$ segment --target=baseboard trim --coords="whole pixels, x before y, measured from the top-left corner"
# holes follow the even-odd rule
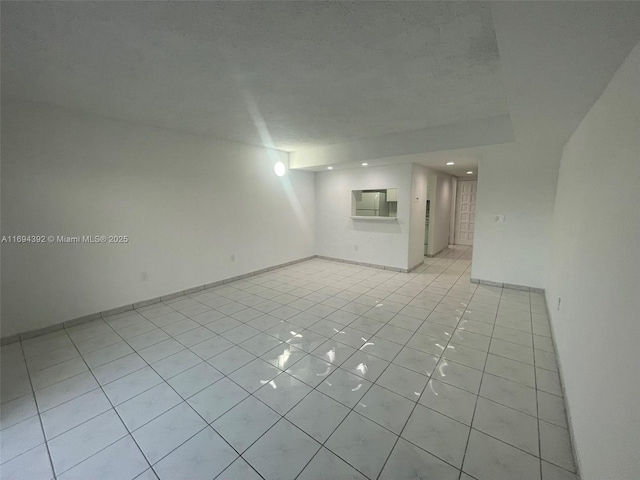
[[[354,265],[374,268],[402,273],[408,273],[423,264],[423,261],[413,267],[405,269],[401,268],[363,262],[360,262],[333,257],[324,256],[320,255],[316,255],[316,258],[341,263],[351,264]]]
[[[418,268],[424,265],[424,259],[417,263],[412,267],[409,268],[406,273],[409,273]]]
[[[554,326],[550,312],[548,302],[545,293],[545,304],[550,326],[551,338],[558,367],[558,372],[561,389],[563,396],[563,402],[567,419],[567,424],[571,443],[571,447],[575,463],[576,475],[579,480],[581,477],[581,460],[576,449],[575,434],[573,426],[571,410],[567,400],[562,363],[558,354],[558,350],[555,337]]]
[[[449,248],[449,246],[443,248],[437,252],[432,254],[425,254],[426,257],[431,258],[435,257],[439,254],[445,250]]]
[[[193,287],[180,291],[145,300],[76,318],[45,327],[24,332],[0,338],[0,346],[4,346],[9,344],[43,335],[67,328],[129,311],[180,297],[185,295],[189,295],[200,291],[265,273],[316,258],[318,256],[311,256],[287,262],[258,270],[203,285]]]
[[[502,288],[512,289],[517,290],[524,291],[528,291],[534,293],[538,293],[545,294],[545,288],[533,287],[523,285],[507,283],[504,283],[474,278],[470,278],[471,283]]]

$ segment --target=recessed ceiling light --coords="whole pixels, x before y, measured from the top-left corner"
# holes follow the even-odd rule
[[[465,173],[469,174],[473,174],[474,172],[472,171],[468,171]]]
[[[274,171],[276,175],[280,177],[284,175],[286,170],[285,165],[281,162],[277,162],[274,166]]]
[[[326,168],[328,168],[328,170],[333,170],[333,168],[334,167],[330,166]]]
[[[455,163],[451,161],[449,162],[447,162],[446,165],[449,166],[454,165]]]
[[[364,162],[363,164],[362,162],[362,166],[368,166],[368,163]]]

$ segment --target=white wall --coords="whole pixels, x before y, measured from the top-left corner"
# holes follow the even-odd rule
[[[412,169],[412,188],[413,192],[411,197],[410,214],[409,255],[408,265],[410,269],[424,261],[425,220],[426,212],[426,206],[428,187],[428,181],[431,171],[427,168],[421,165],[413,164]]]
[[[457,200],[458,184],[459,182],[458,177],[452,177],[451,182],[451,210],[449,230],[449,242],[454,244],[455,238],[456,216]],[[477,180],[477,178],[475,177],[472,179]]]
[[[561,160],[553,225],[553,261],[551,265],[547,296],[579,461],[583,480],[615,479],[620,480],[638,479],[640,472],[640,408],[640,374],[637,369],[640,363],[640,168],[640,43],[632,52],[565,146]],[[555,307],[560,296],[562,300],[560,312]]]
[[[427,199],[431,200],[430,213],[428,254],[433,255],[448,247],[451,221],[451,210],[453,206],[453,185],[456,178],[414,163],[412,175],[414,195],[412,194],[410,235],[409,242],[409,265],[412,267],[424,260],[424,247],[426,204]]]
[[[478,194],[477,198],[472,278],[541,288],[546,286],[547,268],[549,260],[551,228],[561,146],[526,145],[514,143],[489,147],[483,151],[478,170]],[[495,223],[494,215],[505,215],[505,223]]]
[[[279,179],[273,172],[274,161],[287,159],[286,153],[231,142],[215,140],[29,104],[2,104],[2,235],[129,235],[130,243],[123,245],[52,244],[38,245],[2,244],[2,337],[26,331],[304,257],[314,255],[314,173],[294,171]],[[140,281],[143,270],[149,273],[149,281]],[[236,254],[235,262],[230,261],[230,254]]]
[[[408,268],[409,223],[412,168],[411,164],[385,166],[338,170],[316,173],[316,254],[331,257],[404,269]],[[376,189],[379,188],[398,188],[398,221],[351,220],[351,200],[352,190]],[[358,246],[357,252],[354,245]]]
[[[453,177],[444,173],[432,171],[429,176],[430,193],[432,194],[431,202],[430,225],[429,223],[430,234],[427,255],[434,255],[447,248],[449,244],[449,236],[452,210],[453,186]]]

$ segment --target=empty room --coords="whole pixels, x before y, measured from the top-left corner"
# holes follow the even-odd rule
[[[640,476],[640,315],[640,1],[129,1],[4,1],[0,2],[1,37],[0,354],[0,477],[5,480],[637,480]]]

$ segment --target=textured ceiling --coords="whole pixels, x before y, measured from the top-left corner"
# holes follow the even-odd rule
[[[358,3],[306,2],[2,2],[2,96],[22,98],[202,135],[208,135],[288,150],[344,142],[360,138],[438,126],[508,114],[491,11],[486,4],[478,2],[362,2]]]
[[[417,136],[396,133],[346,144],[298,149],[289,156],[293,166],[323,171],[329,164],[337,168],[358,167],[365,157],[369,164],[418,163],[464,176],[466,166],[471,169],[496,154],[517,154],[517,150],[510,147],[503,149],[493,146],[513,142],[520,146],[555,147],[560,148],[575,130],[610,81],[615,72],[640,39],[640,2],[593,1],[585,2],[560,1],[556,2],[544,1],[506,2],[499,1],[490,3],[499,48],[502,79],[509,106],[509,120],[513,137],[509,140],[506,128],[490,128],[491,120],[426,129]],[[454,168],[444,166],[448,160],[457,162]]]

